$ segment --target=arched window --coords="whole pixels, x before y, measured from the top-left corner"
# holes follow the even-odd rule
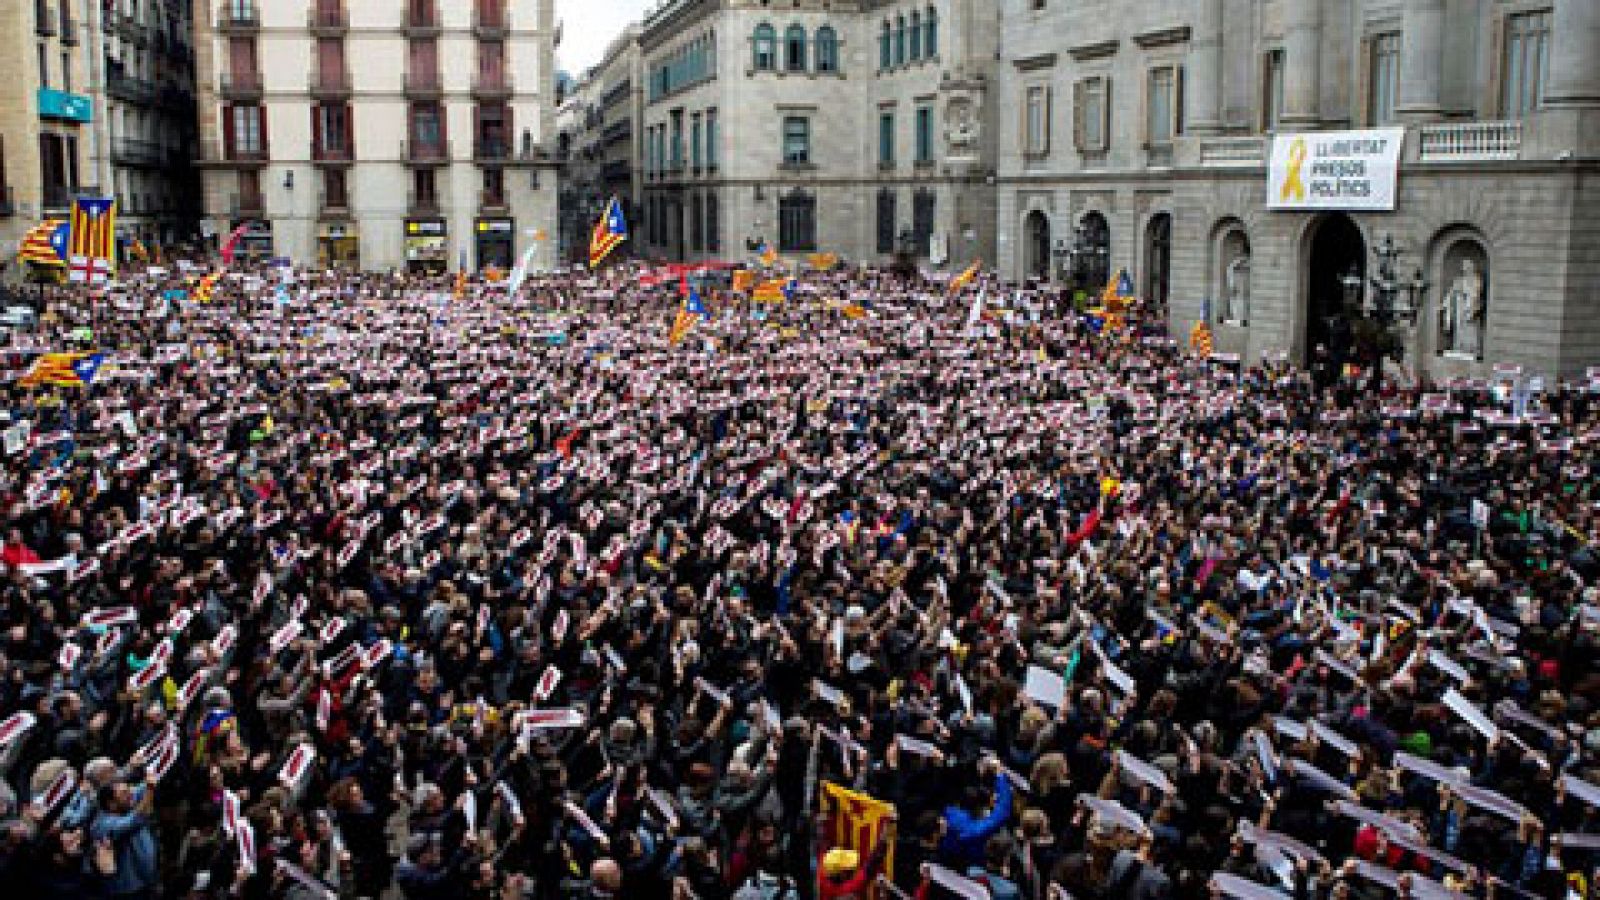
[[[927,10],[924,22],[924,35],[923,48],[925,57],[932,58],[938,56],[938,15],[936,9],[930,5]]]
[[[770,24],[762,23],[755,30],[753,39],[754,53],[754,68],[759,71],[773,71],[777,66],[776,31]]]
[[[908,37],[909,41],[909,58],[913,61],[921,60],[922,54],[922,33],[920,13],[913,11],[910,16]]]
[[[904,16],[898,16],[896,22],[894,58],[894,62],[896,66],[904,65],[906,61],[906,52],[907,48],[906,39],[906,21]]]
[[[830,26],[823,26],[816,32],[816,58],[815,62],[816,70],[820,73],[832,73],[838,71],[838,45],[836,32]]]
[[[885,20],[882,25],[879,41],[880,45],[880,71],[889,69],[892,65],[892,30],[889,21]]]
[[[796,24],[788,28],[785,37],[785,69],[790,72],[802,72],[806,70],[807,50],[807,33],[803,26]]]

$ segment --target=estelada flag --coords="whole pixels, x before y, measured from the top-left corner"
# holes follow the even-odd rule
[[[24,387],[34,387],[45,385],[64,387],[86,387],[93,383],[105,358],[105,354],[57,352],[43,354],[35,362],[28,372],[18,379],[17,384]]]
[[[589,253],[589,268],[594,269],[621,244],[628,238],[628,230],[625,217],[618,198],[614,196],[609,202],[606,210],[594,227]]]
[[[849,790],[829,782],[822,782],[822,807],[825,819],[823,853],[827,849],[842,848],[854,851],[863,865],[869,859],[884,829],[895,827],[888,817],[896,811],[893,805],[859,792]],[[895,836],[891,832],[884,841],[887,851],[882,871],[893,873]]]
[[[963,290],[975,280],[981,268],[982,260],[975,260],[968,268],[953,278],[949,284],[949,291],[952,295]]]
[[[68,249],[70,229],[66,223],[58,220],[45,220],[27,232],[20,243],[18,254],[19,261],[37,266],[60,268],[65,266]]]
[[[1130,307],[1136,299],[1130,276],[1125,269],[1119,272],[1117,277],[1108,282],[1103,292],[1100,305],[1109,312],[1120,312]]]
[[[792,300],[795,294],[796,282],[792,279],[771,279],[756,287],[751,299],[758,302],[777,303]]]

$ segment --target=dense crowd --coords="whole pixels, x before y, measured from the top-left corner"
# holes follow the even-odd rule
[[[520,290],[415,277],[247,270],[224,277],[202,304],[172,275],[139,276],[107,292],[58,291],[6,351],[3,594],[0,598],[0,871],[12,896],[535,898],[1049,900],[1069,898],[1590,896],[1600,843],[1600,656],[1592,442],[1600,419],[1587,385],[1424,384],[1197,357],[1136,317],[1111,330],[1040,295],[983,279],[959,292],[868,271],[813,275],[782,305],[716,299],[682,343],[668,343],[679,291],[641,288],[625,266],[605,276],[537,277]],[[79,349],[108,355],[87,387],[26,386],[37,353]],[[838,787],[894,808],[861,834],[839,829]]]

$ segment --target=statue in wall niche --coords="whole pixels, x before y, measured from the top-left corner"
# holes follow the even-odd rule
[[[959,156],[968,155],[975,147],[981,133],[981,127],[977,120],[972,102],[967,97],[959,97],[951,100],[947,110],[947,125],[945,135],[953,154]]]
[[[1223,322],[1242,323],[1248,321],[1250,297],[1250,270],[1251,262],[1249,252],[1242,252],[1228,264],[1225,273],[1225,304]]]
[[[1486,314],[1484,282],[1475,259],[1468,257],[1461,260],[1459,272],[1449,286],[1439,310],[1440,350],[1477,357],[1482,351],[1482,333]]]

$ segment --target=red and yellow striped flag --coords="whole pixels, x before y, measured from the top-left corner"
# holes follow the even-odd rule
[[[1207,322],[1201,320],[1196,322],[1191,331],[1189,339],[1189,346],[1200,358],[1209,358],[1214,351],[1213,335]]]
[[[70,228],[68,260],[70,280],[78,283],[105,284],[115,273],[115,255],[114,250],[116,201],[115,197],[76,197],[74,201],[69,220]]]

